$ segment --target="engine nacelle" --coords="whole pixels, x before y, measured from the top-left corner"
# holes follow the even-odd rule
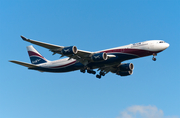
[[[134,65],[131,63],[124,63],[126,64],[121,64],[119,67],[120,71],[130,71],[134,69]]]
[[[63,48],[61,52],[63,54],[61,55],[66,55],[77,54],[78,51],[76,46],[71,46]]]
[[[105,53],[97,53],[92,56],[91,59],[95,62],[107,60],[108,56],[107,58],[107,53],[103,52]]]
[[[131,70],[129,71],[119,71],[115,74],[122,76],[126,76],[134,74],[133,73],[133,71]]]

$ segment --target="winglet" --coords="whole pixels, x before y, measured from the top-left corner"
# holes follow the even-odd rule
[[[28,40],[28,39],[21,35],[21,38],[26,41]]]

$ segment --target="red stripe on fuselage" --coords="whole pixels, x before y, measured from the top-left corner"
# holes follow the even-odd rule
[[[54,69],[57,68],[61,68],[72,65],[73,64],[77,62],[75,61],[72,62],[64,65],[52,67],[49,67]]]
[[[29,56],[36,56],[40,57],[44,59],[44,57],[34,52],[30,51],[28,51]]]
[[[154,53],[158,53],[162,51],[154,51],[156,52],[146,50],[138,49],[114,49],[110,50],[103,51],[101,52],[112,53],[124,53],[139,56],[137,57],[142,57],[152,55]]]

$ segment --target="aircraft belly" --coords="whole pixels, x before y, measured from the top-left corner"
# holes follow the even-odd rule
[[[65,67],[55,67],[51,68],[53,67],[50,68],[46,67],[48,68],[43,67],[31,68],[28,69],[38,70],[46,72],[50,72],[59,73],[68,72],[78,70],[84,66],[84,65],[79,62],[77,62],[73,64]]]
[[[110,53],[108,54],[115,55],[116,55],[116,57],[108,59],[104,61],[98,62],[93,62],[88,64],[89,67],[96,68],[109,65],[116,65],[122,62],[123,61],[131,59],[138,58],[138,56],[129,54],[121,53]]]
[[[98,62],[92,62],[87,65],[89,67],[93,69],[94,69],[105,66],[109,66],[116,65],[122,62],[123,61],[135,58],[138,58],[138,56],[129,54],[119,53],[111,53],[112,55],[116,55],[116,57],[108,59],[104,61]],[[47,72],[56,72],[54,73],[68,72],[78,70],[82,68],[83,67],[85,66],[82,63],[78,62],[74,62],[73,64],[73,61],[71,65],[63,66],[65,67],[60,66],[52,67],[45,67],[29,68],[30,69],[37,70]]]

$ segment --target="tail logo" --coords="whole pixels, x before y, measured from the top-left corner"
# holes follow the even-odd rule
[[[38,63],[38,62],[42,59],[37,59],[31,62],[34,64]]]
[[[30,58],[32,64],[39,64],[47,62],[47,60],[42,56],[41,55],[31,51],[28,51]]]

